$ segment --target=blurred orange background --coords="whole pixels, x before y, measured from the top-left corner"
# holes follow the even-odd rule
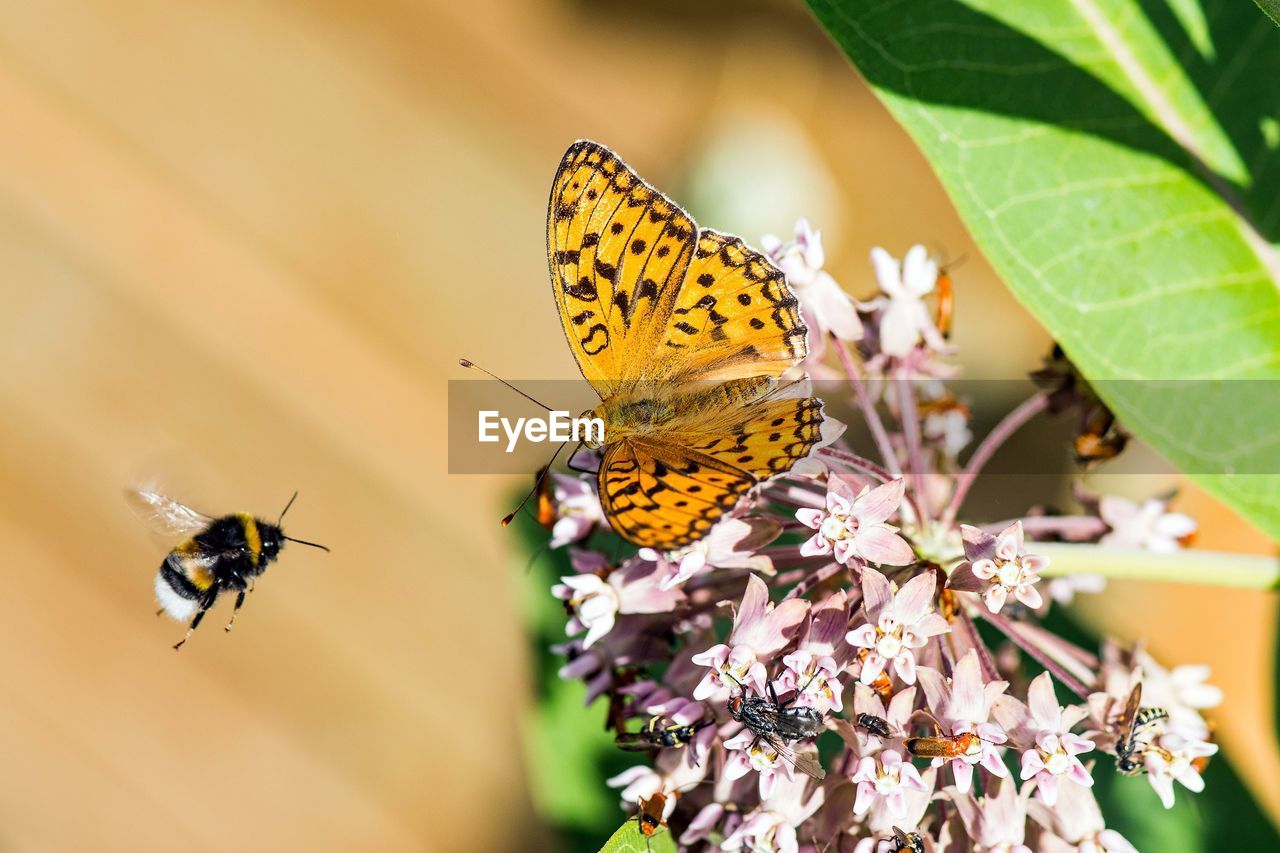
[[[6,567],[0,605],[0,850],[522,850],[551,843],[531,812],[519,727],[531,694],[516,591],[525,555],[497,526],[514,479],[447,475],[445,387],[463,354],[515,380],[574,376],[547,287],[543,232],[547,189],[563,149],[579,136],[602,140],[709,224],[757,240],[807,214],[824,232],[832,274],[856,295],[871,292],[867,250],[878,243],[899,254],[916,241],[968,262],[956,274],[960,305],[956,340],[970,378],[1015,378],[1037,364],[1048,340],[982,261],[920,155],[796,2],[505,0],[461,4],[405,0],[179,3],[151,0],[0,2],[0,476],[0,548]],[[1280,778],[1270,733],[1275,600],[1261,593],[1116,586],[1087,612],[1128,639],[1144,633],[1166,663],[1209,661],[1229,705],[1219,716],[1223,745],[1276,815]],[[224,603],[179,655],[170,650],[183,628],[153,616],[151,578],[163,555],[119,497],[123,485],[150,476],[173,479],[176,496],[216,513],[242,509],[271,518],[298,488],[287,531],[331,546],[332,555],[293,546],[264,578],[231,635],[223,635]],[[1201,546],[1266,552],[1271,544],[1193,488],[1179,505],[1202,520]],[[1228,623],[1244,655],[1206,647],[1187,625]],[[1164,484],[1124,477],[1116,489],[1157,492]]]

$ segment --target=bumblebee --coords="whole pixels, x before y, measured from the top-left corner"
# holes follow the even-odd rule
[[[237,590],[235,606],[225,630],[230,631],[235,618],[255,580],[278,555],[285,542],[291,541],[328,551],[325,546],[286,536],[280,526],[297,493],[289,500],[276,523],[272,524],[244,513],[236,513],[216,518],[206,515],[154,491],[143,489],[129,489],[124,493],[131,508],[162,535],[190,537],[169,552],[155,577],[154,588],[160,611],[179,621],[191,620],[185,635],[173,648],[180,649],[199,625],[205,614],[225,591]]]

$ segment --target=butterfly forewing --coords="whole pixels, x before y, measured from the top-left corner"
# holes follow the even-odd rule
[[[671,312],[694,250],[697,230],[690,216],[642,180],[611,151],[595,143],[582,140],[568,149],[554,181],[548,212],[548,251],[552,283],[566,336],[582,373],[604,399],[636,380],[666,332]]]
[[[777,377],[803,359],[807,353],[807,328],[802,321],[797,300],[786,283],[785,276],[767,257],[745,245],[740,238],[704,229],[698,235],[697,248],[676,301],[652,374],[677,379],[722,380],[764,376]]]
[[[569,148],[554,179],[548,214],[548,252],[553,287],[566,336],[581,371],[604,401],[606,450],[598,481],[604,513],[617,533],[635,544],[663,549],[676,548],[698,539],[758,481],[786,471],[816,445],[823,419],[820,402],[811,398],[776,399],[777,378],[807,356],[806,328],[784,274],[765,257],[735,237],[698,228],[685,211],[643,181],[614,154],[599,144],[582,140]]]

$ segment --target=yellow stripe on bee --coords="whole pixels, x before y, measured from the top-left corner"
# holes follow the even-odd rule
[[[253,567],[258,567],[262,548],[261,537],[255,519],[250,515],[241,513],[237,515],[243,526],[247,548],[249,552]]]
[[[210,588],[214,581],[214,577],[202,555],[201,547],[194,539],[190,539],[176,547],[174,551],[180,558],[178,562],[183,574],[192,585],[202,592]]]

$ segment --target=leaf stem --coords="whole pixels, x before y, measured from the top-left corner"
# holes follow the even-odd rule
[[[1280,590],[1280,560],[1272,556],[1192,550],[1164,553],[1141,550],[1122,550],[1082,544],[1036,542],[1032,547],[1034,553],[1050,557],[1051,562],[1040,574],[1046,577],[1065,576],[1075,574],[1097,574],[1112,579],[1182,583],[1261,590]]]

